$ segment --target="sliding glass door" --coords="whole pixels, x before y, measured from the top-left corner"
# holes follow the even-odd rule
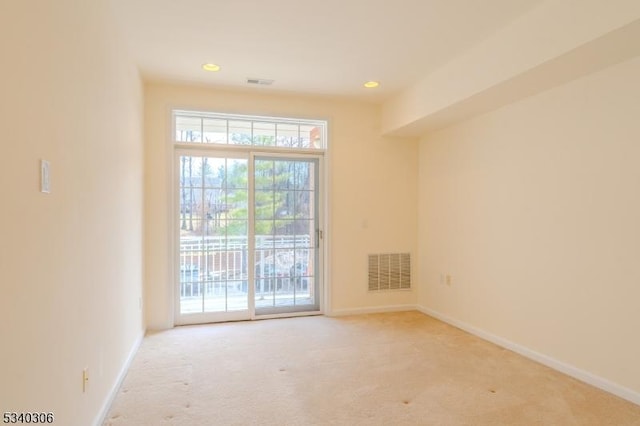
[[[319,279],[318,274],[320,234],[319,222],[318,159],[257,156],[253,160],[254,176],[254,204],[253,217],[255,264],[255,311],[257,315],[290,312],[319,310]]]
[[[180,315],[206,314],[198,316],[203,320],[227,319],[241,319],[248,316],[248,266],[249,262],[248,239],[249,218],[248,213],[248,158],[228,156],[192,155],[185,154],[178,155],[179,181],[177,196],[179,203],[179,213],[177,223],[179,237],[177,290]]]
[[[316,312],[320,310],[321,256],[319,158],[311,155],[272,155],[247,152],[207,151],[199,152],[180,150],[176,152],[176,178],[177,217],[174,222],[178,243],[176,258],[177,324],[247,319],[298,312]]]

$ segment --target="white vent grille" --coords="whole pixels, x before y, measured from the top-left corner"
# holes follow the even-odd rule
[[[274,80],[268,79],[251,78],[247,78],[247,83],[249,84],[268,85],[272,85],[274,82]]]
[[[368,260],[368,287],[369,291],[391,290],[398,289],[411,289],[411,274],[410,253],[387,253],[385,254],[370,254]]]

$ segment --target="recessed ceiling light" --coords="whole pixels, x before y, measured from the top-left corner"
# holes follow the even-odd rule
[[[220,70],[220,66],[216,64],[211,63],[207,63],[202,65],[202,69],[206,71],[208,71],[215,72]]]
[[[376,81],[366,81],[368,82],[364,83],[364,87],[369,88],[374,88],[378,87],[380,83]]]

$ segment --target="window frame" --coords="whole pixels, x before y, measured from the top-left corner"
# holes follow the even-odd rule
[[[201,111],[186,109],[171,109],[171,140],[174,147],[196,146],[201,147],[227,147],[236,150],[250,149],[255,151],[282,152],[324,153],[327,149],[328,131],[328,120],[267,116],[225,113]],[[320,129],[320,136],[316,143],[309,138],[309,146],[286,146],[278,145],[277,125],[289,125],[298,126],[298,144],[302,142],[301,131],[301,126],[312,126]],[[200,141],[184,141],[177,137],[178,128],[177,123],[179,118],[194,118],[200,120]],[[203,141],[205,135],[204,124],[204,119],[221,120],[226,120],[226,143]],[[250,138],[251,143],[230,143],[229,122],[245,122],[250,124],[251,131]],[[275,145],[256,144],[255,139],[254,129],[256,123],[267,123],[275,125]]]

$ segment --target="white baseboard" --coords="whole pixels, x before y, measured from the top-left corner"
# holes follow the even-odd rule
[[[629,401],[640,406],[640,393],[578,368],[510,341],[504,338],[497,336],[428,308],[418,305],[416,309],[425,314],[431,316],[476,336],[517,353],[525,357],[579,380]]]
[[[408,311],[414,311],[418,308],[413,304],[406,304],[404,305],[392,305],[373,307],[367,307],[348,309],[341,309],[333,310],[326,315],[328,316],[336,316],[355,315],[375,313],[393,312]]]
[[[144,331],[138,337],[134,343],[113,385],[104,402],[102,407],[95,420],[94,426],[99,426],[103,424],[114,400],[124,380],[135,355],[137,352],[141,344],[144,337]]]

